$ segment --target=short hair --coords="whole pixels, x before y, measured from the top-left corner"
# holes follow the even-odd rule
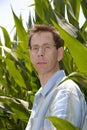
[[[53,36],[53,39],[55,43],[57,49],[64,46],[64,41],[61,37],[59,33],[55,27],[48,25],[36,25],[32,28],[31,28],[28,42],[28,46],[31,50],[31,42],[32,36],[38,32],[51,32]]]

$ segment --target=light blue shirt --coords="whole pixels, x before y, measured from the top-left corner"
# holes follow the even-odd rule
[[[49,80],[44,87],[41,87],[35,95],[35,97],[34,101],[31,115],[29,121],[27,125],[26,130],[56,130],[56,129],[49,120],[45,119],[46,116],[56,116],[67,120],[77,127],[81,130],[87,130],[87,123],[84,123],[84,120],[86,119],[87,111],[86,103],[83,95],[76,83],[75,83],[71,80],[67,80],[61,83],[66,76],[65,77],[65,72],[62,70],[58,71],[57,71]],[[84,128],[83,129],[83,124],[84,124]]]

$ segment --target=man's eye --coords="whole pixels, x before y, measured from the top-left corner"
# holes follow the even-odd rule
[[[39,48],[37,47],[33,47],[32,50],[37,50]]]
[[[39,48],[35,47],[34,50],[37,50]]]
[[[51,47],[49,46],[44,47],[49,49]]]

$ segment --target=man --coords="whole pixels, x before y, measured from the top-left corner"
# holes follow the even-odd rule
[[[82,130],[83,124],[85,119],[86,111],[86,103],[84,97],[79,88],[72,80],[67,80],[63,82],[62,81],[66,78],[64,70],[60,70],[59,62],[62,60],[64,51],[63,46],[63,41],[58,32],[54,27],[45,25],[37,25],[32,28],[31,30],[29,40],[30,57],[31,61],[35,68],[38,73],[39,79],[40,79],[41,87],[35,95],[35,98],[33,106],[31,115],[29,121],[27,125],[26,130],[56,130],[56,129],[52,124],[52,123],[44,117],[49,116],[57,116],[57,117],[65,119],[81,130]]]

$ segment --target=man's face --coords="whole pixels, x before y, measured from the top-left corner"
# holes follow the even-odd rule
[[[56,48],[53,38],[52,33],[48,32],[39,32],[35,34],[34,35],[31,39],[31,46],[30,57],[31,61],[39,75],[42,75],[47,73],[48,74],[52,74],[58,70],[59,68],[58,59],[60,59],[59,57],[60,55],[58,50],[60,49],[56,49]]]

